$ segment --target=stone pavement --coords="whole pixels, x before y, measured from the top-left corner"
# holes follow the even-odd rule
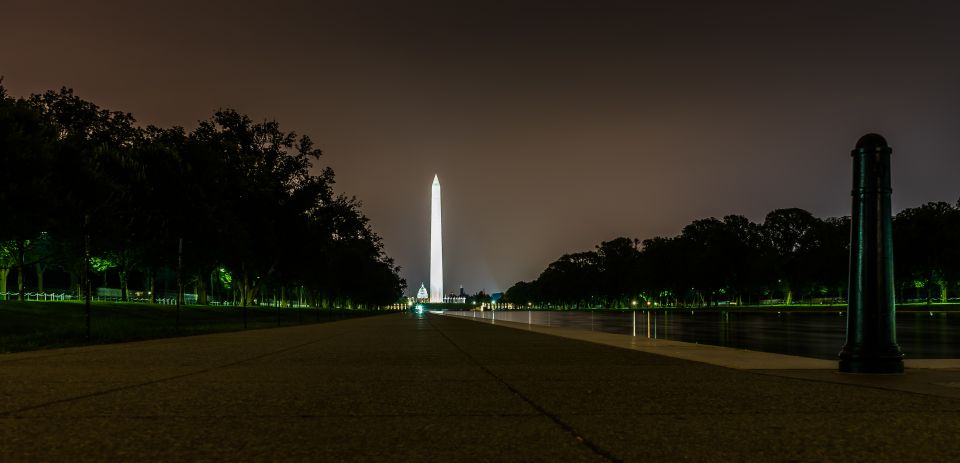
[[[891,384],[925,376],[914,368],[898,378],[852,377],[814,368],[794,370],[736,369],[626,348],[433,315],[420,320],[406,313],[323,324],[122,344],[0,355],[0,461],[510,461],[813,461],[845,459],[855,461],[955,461],[960,454],[960,398],[951,395],[960,370],[938,370],[928,389],[909,392]]]

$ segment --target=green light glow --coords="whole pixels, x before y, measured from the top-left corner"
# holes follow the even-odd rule
[[[224,268],[219,268],[219,280],[223,287],[227,289],[231,288],[233,278],[231,273]]]
[[[107,259],[96,257],[91,257],[90,264],[93,269],[98,272],[103,272],[117,266],[115,263]]]

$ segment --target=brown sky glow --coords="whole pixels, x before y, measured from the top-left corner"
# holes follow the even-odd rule
[[[894,211],[929,201],[956,202],[960,196],[958,134],[960,130],[960,3],[951,1],[669,1],[268,1],[84,1],[6,0],[0,3],[0,74],[11,94],[19,96],[65,86],[103,107],[131,112],[143,124],[192,126],[221,107],[233,107],[257,119],[276,118],[283,127],[312,136],[337,174],[337,190],[357,196],[413,291],[428,278],[430,182],[437,173],[443,186],[446,288],[503,291],[518,280],[530,280],[562,253],[589,249],[604,239],[677,234],[692,219],[736,213],[758,221],[772,208],[801,207],[823,217],[849,214],[850,150],[862,133],[881,132],[893,146]]]

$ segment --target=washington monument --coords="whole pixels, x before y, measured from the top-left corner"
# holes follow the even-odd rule
[[[436,174],[432,184],[431,230],[430,287],[430,294],[429,301],[432,303],[443,303],[443,282],[442,249],[441,214],[441,195],[439,179]]]

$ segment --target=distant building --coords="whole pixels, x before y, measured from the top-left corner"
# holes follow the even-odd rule
[[[421,283],[421,285],[417,293],[416,298],[417,302],[425,302],[429,300],[429,294],[426,288],[425,287],[424,283]]]

